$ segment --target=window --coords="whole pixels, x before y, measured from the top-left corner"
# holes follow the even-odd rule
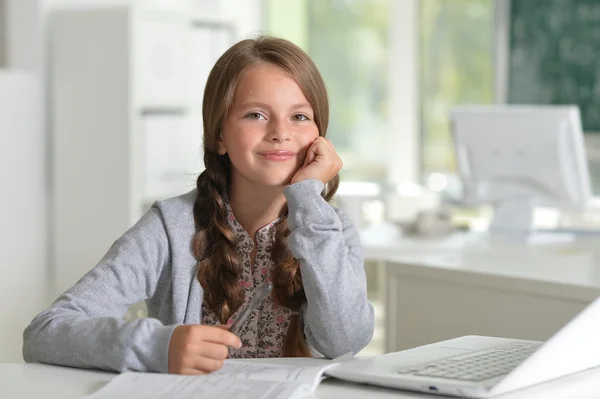
[[[330,98],[330,120],[328,134],[344,162],[342,177],[345,181],[383,181],[386,177],[389,157],[386,144],[389,133],[388,56],[391,0],[266,0],[265,28],[268,32],[290,40],[304,49],[316,63],[327,85]]]
[[[489,104],[494,102],[494,45],[493,40],[494,18],[494,0],[421,0],[419,36],[420,48],[420,82],[422,138],[422,171],[425,175],[436,172],[455,173],[455,159],[448,115],[449,110],[455,105],[468,104]]]
[[[392,0],[266,0],[265,28],[268,32],[288,39],[301,46],[313,59],[319,68],[328,86],[331,108],[329,135],[344,161],[343,178],[349,180],[384,181],[398,164],[390,161],[392,157],[405,156],[391,144],[390,135],[421,134],[421,172],[426,175],[434,172],[455,173],[452,142],[447,113],[453,105],[472,103],[485,104],[494,102],[494,46],[493,42],[494,16],[494,0],[412,0],[418,7],[415,37],[417,51],[414,56],[397,45],[398,41],[409,42],[413,39],[395,36],[411,34],[405,30],[400,32],[392,25],[406,22],[399,20],[405,11]],[[412,101],[420,101],[421,120],[414,132],[398,131],[391,118],[405,117],[390,102],[393,90],[411,90],[405,83],[399,88],[391,87],[395,67],[390,68],[393,50],[400,53],[395,62],[417,63],[418,93]]]

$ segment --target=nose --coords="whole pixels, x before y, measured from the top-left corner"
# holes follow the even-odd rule
[[[270,138],[270,141],[277,143],[286,142],[284,141],[289,141],[289,138],[285,137],[274,136]]]
[[[276,120],[272,122],[268,132],[268,138],[267,136],[268,141],[275,143],[282,143],[290,140],[290,135],[288,126],[286,126],[285,122]]]

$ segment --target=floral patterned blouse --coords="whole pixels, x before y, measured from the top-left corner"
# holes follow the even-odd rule
[[[239,335],[243,345],[240,349],[229,348],[229,358],[282,357],[282,351],[285,338],[291,318],[293,312],[289,309],[275,304],[270,295],[262,303],[247,319],[241,327]],[[274,243],[277,219],[256,232],[257,250],[254,265],[251,261],[251,253],[253,249],[253,240],[235,218],[230,205],[226,202],[228,225],[240,240],[237,249],[239,258],[243,266],[240,283],[244,288],[245,297],[242,305],[230,318],[226,324],[231,324],[252,298],[258,288],[266,281],[271,281],[271,273],[274,267],[270,254]],[[202,303],[202,319],[201,323],[211,325],[220,324],[217,316]]]

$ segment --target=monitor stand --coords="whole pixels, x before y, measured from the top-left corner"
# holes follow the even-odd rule
[[[488,229],[489,237],[492,241],[520,242],[521,243],[535,245],[569,243],[574,241],[576,237],[575,233],[554,231],[536,231],[533,227],[533,222],[535,206],[532,200],[527,198],[519,198],[517,199],[507,199],[494,204],[494,214]]]
[[[521,199],[509,199],[500,201],[494,204],[494,214],[489,226],[489,230],[491,234],[513,235],[518,236],[525,236],[531,233],[533,229],[533,217],[535,207],[530,199],[525,198]]]

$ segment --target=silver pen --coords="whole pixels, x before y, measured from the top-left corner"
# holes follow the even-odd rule
[[[229,331],[237,335],[240,327],[243,323],[248,317],[254,309],[256,309],[269,294],[272,291],[273,285],[271,282],[267,282],[260,287],[258,291],[248,304],[242,311],[235,320],[230,327]]]

